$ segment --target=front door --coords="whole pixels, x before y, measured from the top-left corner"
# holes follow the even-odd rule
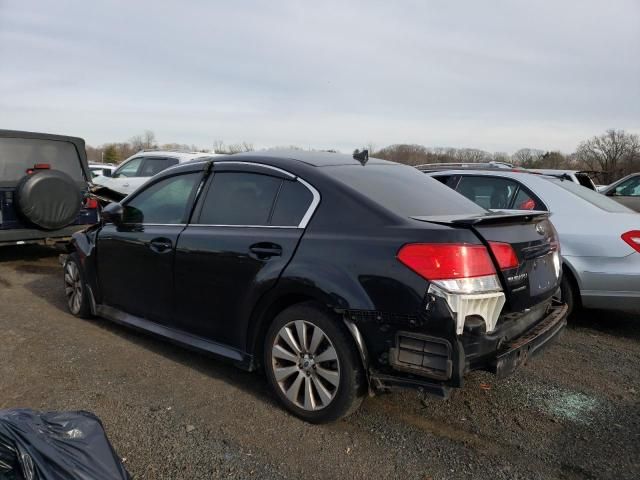
[[[179,237],[176,255],[176,313],[181,329],[217,342],[243,350],[245,345],[246,320],[258,299],[276,283],[281,273],[291,258],[304,231],[303,218],[311,206],[314,197],[312,191],[295,178],[270,172],[267,168],[226,165],[221,162],[214,167],[214,174],[196,209],[195,219]]]
[[[187,222],[197,187],[203,175],[199,172],[179,175],[163,179],[149,186],[131,198],[124,201],[124,216],[122,225],[107,224],[100,230],[97,243],[97,263],[102,297],[100,302],[136,316],[164,324],[171,324],[174,295],[173,265],[177,241]]]

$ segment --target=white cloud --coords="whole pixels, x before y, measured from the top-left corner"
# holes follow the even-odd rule
[[[91,144],[121,140],[146,129],[153,129],[160,141],[209,145],[217,138],[229,143],[244,140],[260,145],[294,144],[348,150],[371,140],[378,145],[407,142],[512,151],[522,146],[572,150],[581,139],[613,127],[640,132],[640,5],[635,1],[501,2],[315,2],[283,1],[211,2],[207,1],[141,2],[24,2],[0,0],[0,127],[67,133],[82,136]]]

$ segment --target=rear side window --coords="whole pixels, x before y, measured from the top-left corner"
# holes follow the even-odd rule
[[[275,207],[270,224],[278,226],[298,226],[309,208],[313,199],[312,193],[301,183],[297,181],[283,181],[282,186],[278,195]]]
[[[148,157],[144,159],[144,160],[141,168],[137,176],[144,177],[151,177],[164,170],[169,167],[178,163],[177,159],[157,157]]]
[[[484,176],[463,176],[458,183],[456,190],[470,200],[486,209],[509,209],[512,201],[518,189],[518,184],[514,181],[508,179]]]
[[[84,181],[80,158],[74,146],[71,142],[39,139],[13,138],[0,138],[0,182],[16,182],[25,176],[28,169],[32,168],[37,164],[47,164],[50,168],[64,172],[73,179],[79,181]]]
[[[124,206],[124,222],[131,224],[181,224],[186,222],[190,206],[202,174],[198,172],[170,177],[154,184],[142,191]]]
[[[212,225],[226,225],[265,226],[269,224],[269,218],[282,180],[271,176],[254,173],[234,172],[219,172],[214,175],[203,204],[198,223]]]
[[[378,204],[399,215],[409,217],[427,215],[449,215],[483,213],[484,209],[460,195],[450,188],[416,169],[408,166],[387,164],[368,164],[363,167],[358,165],[345,165],[329,167],[325,167],[333,178],[364,195]]]

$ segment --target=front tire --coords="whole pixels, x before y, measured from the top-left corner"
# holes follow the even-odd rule
[[[267,333],[264,346],[264,363],[267,378],[271,387],[283,405],[296,416],[312,423],[321,423],[333,421],[348,415],[358,408],[366,391],[366,382],[363,368],[359,357],[349,333],[339,320],[310,303],[291,306],[276,316]]]
[[[78,257],[76,253],[72,253],[67,258],[64,265],[64,281],[65,293],[67,300],[67,306],[70,312],[75,316],[82,318],[87,318],[91,316],[91,310],[89,301],[89,297]]]

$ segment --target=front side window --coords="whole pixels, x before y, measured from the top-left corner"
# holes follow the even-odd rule
[[[231,225],[264,226],[269,225],[270,215],[278,192],[283,180],[275,177],[256,173],[232,172],[217,172],[214,176],[204,201],[198,223],[210,225]]]
[[[631,178],[617,186],[614,191],[614,196],[640,196],[640,176],[638,177]]]
[[[137,176],[138,171],[143,159],[142,157],[138,157],[129,161],[116,170],[112,178],[127,177],[133,177]]]
[[[460,180],[456,188],[458,192],[482,207],[488,209],[509,209],[518,186],[516,182],[508,179],[502,178],[478,176],[463,176]]]
[[[186,223],[193,197],[201,177],[201,172],[170,177],[150,186],[141,192],[124,206],[124,223],[135,224],[179,224]]]
[[[610,198],[597,192],[583,187],[573,182],[560,179],[551,178],[549,181],[566,190],[589,203],[603,210],[610,212],[629,212],[630,210],[626,207]]]

